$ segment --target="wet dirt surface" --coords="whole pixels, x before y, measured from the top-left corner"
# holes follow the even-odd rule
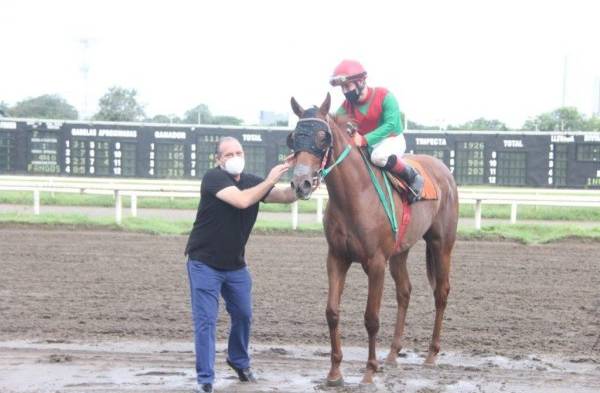
[[[0,225],[0,392],[40,392],[191,391],[194,382],[192,330],[184,252],[185,236],[158,236],[112,231],[49,229]],[[376,391],[437,392],[589,392],[600,390],[600,242],[562,242],[548,245],[526,246],[510,242],[459,241],[455,247],[450,295],[442,336],[442,352],[437,367],[429,368],[421,365],[431,335],[434,313],[433,297],[425,276],[423,243],[418,243],[410,253],[409,268],[413,289],[407,320],[404,349],[397,368],[386,368],[376,376]],[[366,277],[358,264],[351,267],[342,301],[341,323],[345,355],[343,370],[347,384],[345,388],[326,388],[322,383],[328,369],[329,337],[324,313],[327,289],[325,265],[326,243],[322,237],[252,235],[246,251],[254,281],[253,365],[261,377],[258,385],[250,386],[237,383],[225,367],[223,350],[227,335],[227,314],[221,306],[216,391],[260,392],[265,391],[356,391],[366,359],[366,333],[363,323],[367,286]],[[378,353],[383,358],[391,340],[396,308],[392,279],[387,275],[381,317]]]

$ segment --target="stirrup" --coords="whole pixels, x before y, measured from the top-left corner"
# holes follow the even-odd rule
[[[417,174],[413,180],[412,184],[406,184],[407,191],[407,195],[408,203],[411,204],[418,201],[422,199],[423,188],[424,184],[424,180],[421,175]],[[418,180],[417,179],[419,176],[421,184],[421,188],[418,193],[414,188],[413,187],[413,186]]]
[[[408,203],[411,204],[420,200],[421,199],[421,195],[416,192],[413,188],[407,185],[407,194],[406,192]]]

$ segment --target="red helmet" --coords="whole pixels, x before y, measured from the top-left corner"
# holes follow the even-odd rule
[[[338,86],[346,82],[360,80],[366,77],[367,73],[363,67],[358,61],[352,60],[343,60],[334,70],[333,75],[330,79],[330,84],[333,86]]]

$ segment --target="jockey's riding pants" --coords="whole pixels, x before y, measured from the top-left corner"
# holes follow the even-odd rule
[[[403,134],[399,134],[401,135],[387,137],[377,144],[373,145],[373,149],[370,156],[372,163],[380,167],[384,167],[388,161],[388,159],[391,155],[395,155],[400,159],[404,153],[406,149],[406,144],[405,139]]]

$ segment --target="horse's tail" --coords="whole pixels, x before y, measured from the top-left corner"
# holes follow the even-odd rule
[[[454,177],[446,165],[440,160],[434,157],[429,156],[425,156],[421,159],[427,163],[432,179],[437,185],[437,190],[439,202],[439,208],[435,215],[434,220],[438,221],[438,225],[430,227],[424,238],[426,241],[426,262],[427,276],[431,287],[435,292],[437,279],[436,278],[441,273],[440,269],[444,269],[443,265],[445,256],[449,256],[455,243],[456,238],[459,210],[458,192]]]

